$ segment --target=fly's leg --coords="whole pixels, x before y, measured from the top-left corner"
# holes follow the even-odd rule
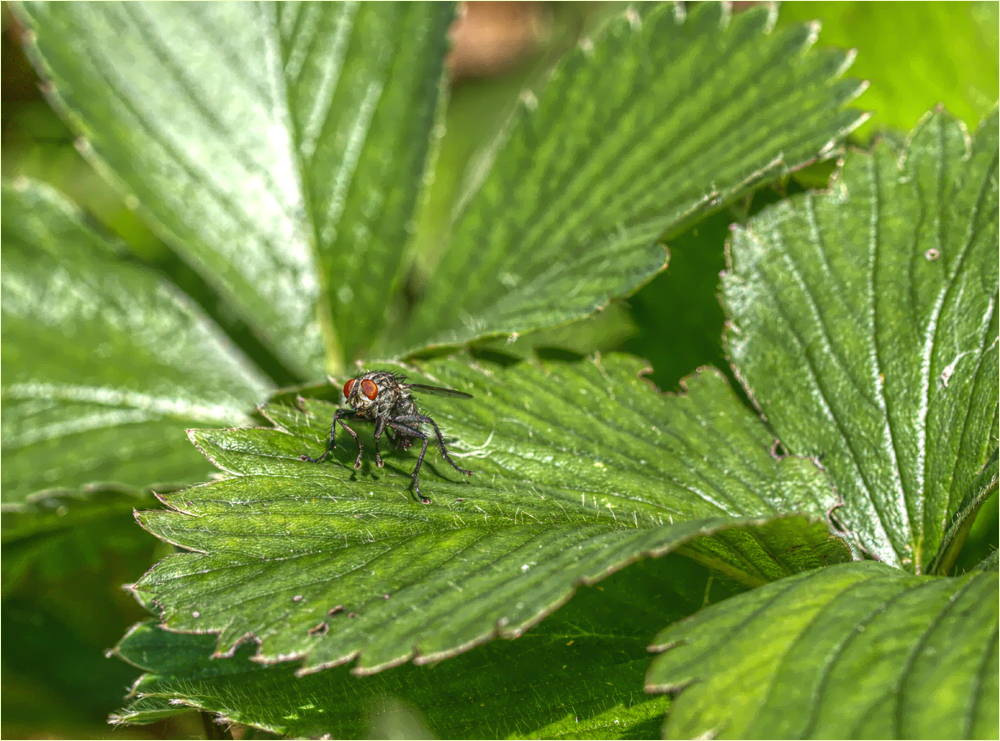
[[[424,415],[406,415],[395,418],[395,421],[414,427],[418,426],[421,423],[428,423],[434,428],[442,454],[446,461],[456,470],[465,475],[473,475],[472,471],[461,468],[451,459],[442,436],[440,429],[434,420],[428,416]]]
[[[349,427],[340,419],[340,424],[346,431],[350,433],[355,440],[358,447],[358,454],[353,467],[355,469],[360,469],[362,462],[363,449],[357,434],[353,429]]]
[[[374,434],[376,464],[378,468],[383,468],[384,464],[380,456],[379,445],[379,440],[382,433],[386,427],[386,419],[379,417],[376,422]]]
[[[428,443],[427,436],[415,427],[410,427],[395,420],[388,422],[389,427],[405,435],[422,439],[422,449],[418,457],[416,465],[413,474],[413,483],[415,495],[419,498],[422,503],[426,504],[430,502],[429,498],[424,497],[420,495],[418,479],[419,471],[422,464]]]
[[[325,452],[318,458],[313,458],[304,454],[300,456],[300,460],[319,463],[326,459],[336,446],[335,441],[335,432],[338,421],[344,429],[353,436],[358,446],[358,455],[353,468],[360,468],[362,457],[362,447],[359,439],[356,433],[344,423],[343,418],[353,418],[357,417],[357,413],[353,410],[349,409],[337,409],[331,423],[329,441]]]

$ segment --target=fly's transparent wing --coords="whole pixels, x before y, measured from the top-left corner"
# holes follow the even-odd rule
[[[459,398],[470,399],[474,397],[470,394],[452,389],[437,387],[419,384],[406,384],[406,388],[414,389],[438,395]]]

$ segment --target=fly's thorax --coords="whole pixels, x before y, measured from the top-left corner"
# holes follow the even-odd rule
[[[396,411],[396,416],[410,416],[418,414],[416,404],[411,395],[410,389],[404,389],[405,394],[401,398],[400,402],[397,406]]]

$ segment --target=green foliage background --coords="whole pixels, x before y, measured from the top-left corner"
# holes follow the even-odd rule
[[[337,696],[352,678],[344,665],[296,680],[292,664],[265,671],[248,661],[253,643],[216,662],[195,688],[184,677],[185,660],[195,669],[214,643],[203,635],[164,643],[164,634],[147,626],[137,628],[115,651],[137,668],[102,655],[133,624],[149,615],[121,588],[174,549],[135,528],[131,510],[157,506],[146,486],[162,482],[183,483],[166,470],[150,479],[136,478],[134,491],[110,487],[87,493],[89,506],[81,510],[79,491],[52,491],[25,510],[3,513],[3,735],[31,737],[100,737],[108,734],[105,717],[123,706],[122,695],[143,669],[149,695],[122,712],[160,726],[127,726],[114,731],[126,737],[203,736],[197,716],[177,715],[166,699],[180,693],[244,722],[290,734],[329,730],[347,735],[412,734],[430,728],[439,735],[497,735],[659,737],[667,696],[636,694],[643,685],[682,683],[684,655],[667,651],[646,677],[649,661],[629,658],[671,622],[745,589],[738,581],[712,581],[705,567],[676,555],[642,562],[578,594],[562,609],[513,643],[494,642],[429,669],[409,665],[365,679],[366,689],[342,701],[343,716],[317,721],[310,696]],[[197,301],[193,310],[215,321],[270,379],[247,374],[242,388],[227,387],[210,368],[183,368],[183,378],[197,377],[226,424],[247,423],[241,400],[251,405],[265,384],[291,385],[364,354],[365,337],[374,330],[353,322],[354,334],[332,331],[320,314],[317,332],[335,338],[340,355],[280,357],[280,343],[253,331],[254,320],[217,297],[217,290],[159,239],[183,228],[137,212],[82,159],[65,124],[41,100],[10,101],[8,78],[18,69],[17,36],[8,24],[4,38],[3,177],[9,183],[28,176],[65,192],[83,209],[86,224],[121,238],[114,254],[82,259],[80,270],[101,277],[120,270],[122,282],[149,280],[121,258],[123,248]],[[548,358],[622,350],[649,360],[656,386],[672,392],[699,366],[714,366],[743,394],[724,355],[720,278],[731,227],[809,187],[826,186],[831,166],[821,163],[740,197],[724,210],[642,226],[645,236],[665,233],[670,251],[669,267],[627,298],[616,298],[597,317],[521,337],[477,340],[475,353],[487,368],[499,352],[529,357],[537,347]],[[900,143],[931,107],[940,102],[972,130],[997,102],[997,59],[999,52],[996,3],[791,3],[781,9],[779,27],[814,18],[824,22],[818,45],[859,50],[851,74],[871,82],[855,104],[876,114],[850,137],[853,143],[868,146],[876,136]],[[433,182],[424,193],[413,226],[414,287],[476,274],[441,266],[443,236],[481,150],[494,138],[525,85],[538,79],[579,34],[616,8],[555,7],[553,33],[546,47],[504,77],[462,82],[449,92],[445,109],[429,105],[422,126],[444,123]],[[970,570],[998,547],[996,480],[969,491],[978,511],[961,551],[948,556],[958,574]],[[464,342],[446,323],[449,294],[443,291],[440,306],[422,310],[427,337],[386,336],[384,350]],[[183,438],[169,450],[155,434],[157,419],[150,419],[150,439],[129,442],[168,467],[202,467],[191,481],[204,481],[212,469]],[[685,736],[702,732],[718,722],[693,693],[681,702],[667,732]],[[519,669],[539,661],[550,667],[569,666],[575,715],[542,687],[562,683],[565,673],[527,683]],[[296,718],[271,719],[263,700],[295,686]],[[663,260],[659,249],[634,249],[623,241],[617,248],[648,277]],[[725,628],[725,614],[713,613],[701,623],[674,628],[695,637]],[[971,710],[961,730],[935,728],[936,735],[981,735],[988,727]],[[33,474],[4,464],[4,502]],[[388,181],[419,170],[420,152],[382,174]],[[805,440],[793,453],[837,456],[830,443]],[[729,677],[724,655],[698,659],[717,669],[712,691]],[[73,487],[85,481],[33,467],[52,486]],[[524,216],[475,205],[487,225]],[[402,248],[403,218],[382,223],[390,243]],[[5,208],[4,255],[13,261],[13,214]],[[642,595],[672,607],[660,615],[634,609]],[[627,691],[600,695],[590,683],[595,674]],[[451,423],[475,431],[482,420],[459,420],[445,404],[439,410]],[[114,357],[141,357],[146,369],[158,361],[123,345]],[[657,543],[664,553],[683,538],[665,531]],[[299,434],[318,441],[322,422],[312,420]],[[466,707],[468,697],[495,696],[489,707]],[[951,516],[964,504],[962,490],[944,507]],[[180,427],[214,426],[196,417],[181,419]],[[530,704],[532,723],[510,720]],[[684,191],[684,182],[661,183],[665,193]],[[530,441],[511,436],[510,451],[525,449]],[[389,305],[382,320],[390,323],[402,308]],[[400,275],[384,275],[380,285],[400,285]],[[482,243],[472,226],[458,238]],[[613,636],[601,631],[627,612]],[[497,321],[492,331],[506,333],[519,328]],[[860,735],[892,735],[886,729],[864,728]],[[897,548],[902,563],[913,554],[909,544]],[[851,573],[841,578],[862,583],[872,575]],[[503,272],[487,265],[483,280]],[[373,291],[369,305],[378,303],[385,291]],[[624,485],[612,478],[602,494]],[[761,516],[743,508],[726,515]],[[969,576],[971,595],[983,582]],[[620,295],[643,283],[622,283]],[[274,454],[265,442],[254,453]],[[291,330],[276,324],[273,338]],[[984,668],[995,683],[996,664]],[[720,565],[702,553],[702,564]],[[922,558],[933,559],[936,542]],[[773,735],[787,729],[764,726]],[[574,418],[567,429],[587,423]]]

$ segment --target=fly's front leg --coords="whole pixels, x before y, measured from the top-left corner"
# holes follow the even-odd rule
[[[363,449],[358,436],[354,430],[346,425],[342,419],[338,421],[344,429],[352,435],[358,447],[358,454],[353,467],[355,469],[360,469],[362,462]]]
[[[434,428],[442,454],[446,461],[454,468],[465,475],[473,475],[472,471],[461,468],[451,459],[442,436],[440,429],[434,420],[428,416],[424,415],[407,415],[396,418],[396,421],[416,428],[420,423],[428,423]]]
[[[353,436],[359,448],[358,456],[354,468],[360,467],[362,452],[360,441],[356,433],[344,423],[343,418],[353,418],[357,417],[357,412],[352,409],[337,409],[332,419],[328,444],[326,449],[322,455],[318,458],[313,458],[304,454],[300,456],[300,460],[319,463],[326,459],[335,448],[335,432],[338,421],[343,428]]]
[[[388,422],[389,427],[407,436],[422,438],[422,449],[419,455],[413,474],[413,480],[414,492],[421,502],[425,504],[430,503],[429,499],[420,495],[418,477],[420,468],[422,464],[428,443],[427,436],[415,427],[410,427],[395,420]]]

